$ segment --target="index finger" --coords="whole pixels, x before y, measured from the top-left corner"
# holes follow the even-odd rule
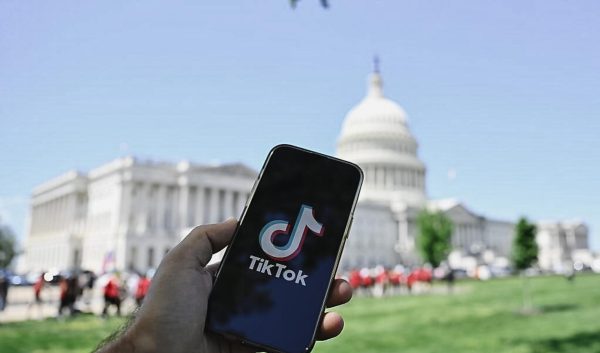
[[[206,266],[210,260],[213,254],[221,250],[230,243],[237,226],[237,220],[233,219],[229,219],[223,223],[199,226],[193,229],[172,251],[170,255],[177,258],[182,257],[188,258],[192,257],[196,258],[202,267]]]

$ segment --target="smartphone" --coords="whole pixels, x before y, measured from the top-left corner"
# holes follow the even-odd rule
[[[357,165],[329,156],[290,145],[278,145],[270,151],[242,215],[237,229],[220,265],[209,300],[206,329],[252,347],[271,352],[298,353],[310,352],[325,308],[325,304],[351,223],[364,174]]]

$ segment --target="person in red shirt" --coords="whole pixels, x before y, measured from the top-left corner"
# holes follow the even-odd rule
[[[402,274],[399,272],[395,270],[391,270],[389,273],[389,280],[390,284],[394,287],[396,287],[400,286],[402,279]]]
[[[105,303],[102,315],[105,318],[108,314],[108,309],[111,305],[115,305],[117,309],[117,315],[120,316],[121,314],[121,295],[120,297],[121,288],[120,281],[117,273],[116,275],[111,277],[107,283],[104,288],[104,297]]]
[[[46,273],[41,273],[40,275],[34,284],[33,287],[35,299],[35,303],[37,304],[41,304],[42,303],[41,292],[44,286],[45,282],[44,275]]]
[[[381,284],[385,286],[388,284],[389,278],[388,272],[385,270],[381,270],[377,275],[375,281],[377,282],[375,283]]]
[[[40,320],[43,316],[43,301],[41,295],[42,290],[45,284],[44,274],[46,273],[42,272],[35,282],[33,286],[34,294],[34,301],[29,303],[28,308],[28,316],[30,316],[30,312],[33,305],[37,306]]]
[[[352,270],[349,275],[349,282],[352,288],[355,289],[359,288],[361,285],[361,277],[359,271],[355,270]]]
[[[417,270],[414,270],[410,272],[406,279],[406,283],[409,293],[411,293],[413,286],[418,279],[418,274]]]
[[[388,286],[389,280],[388,274],[386,270],[383,266],[378,266],[375,271],[375,276],[374,280],[375,284],[373,292],[376,297],[381,297],[385,295]]]
[[[135,295],[135,299],[138,306],[140,306],[142,303],[147,293],[150,286],[151,281],[150,280],[145,274],[142,274],[139,278]]]
[[[425,268],[420,268],[418,271],[417,276],[417,280],[421,282],[431,283],[432,281],[432,273],[429,269]]]

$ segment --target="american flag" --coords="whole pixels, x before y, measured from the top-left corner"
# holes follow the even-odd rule
[[[114,267],[114,252],[112,251],[110,251],[106,253],[103,260],[102,269],[102,273],[106,273],[107,272]]]

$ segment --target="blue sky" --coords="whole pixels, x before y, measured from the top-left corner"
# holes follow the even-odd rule
[[[35,185],[71,169],[87,170],[123,155],[175,161],[183,159],[207,163],[240,161],[257,168],[272,145],[285,141],[332,154],[345,113],[363,97],[374,54],[380,55],[386,95],[400,103],[408,112],[410,127],[420,143],[420,156],[428,166],[427,185],[430,198],[457,197],[474,210],[496,218],[512,220],[522,214],[534,219],[581,218],[590,224],[593,248],[600,249],[600,14],[598,1],[367,1],[331,0],[331,8],[323,11],[316,0],[302,0],[294,11],[286,1],[142,1],[106,1],[1,1],[0,10],[0,216],[23,236],[29,193]]]

